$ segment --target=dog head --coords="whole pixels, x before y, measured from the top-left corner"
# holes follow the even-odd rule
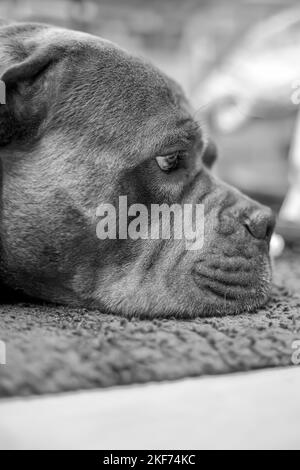
[[[0,107],[0,134],[2,177],[1,216],[1,274],[10,286],[32,296],[55,302],[92,307],[124,315],[190,317],[200,315],[235,313],[252,310],[266,302],[270,291],[271,273],[268,251],[274,220],[271,212],[213,177],[209,169],[216,158],[216,150],[206,140],[190,106],[178,85],[154,67],[109,42],[86,34],[40,25],[18,25],[6,26],[0,31],[2,79],[6,86],[6,104]],[[163,205],[181,207],[204,207],[204,242],[195,249],[187,249],[187,240],[174,237],[174,217],[170,217],[170,237],[127,236],[133,214],[132,207],[148,209],[147,228],[151,225],[151,209]],[[117,236],[99,236],[99,207],[107,207],[115,207],[116,222],[112,229]],[[127,213],[120,207],[120,196],[126,197]]]

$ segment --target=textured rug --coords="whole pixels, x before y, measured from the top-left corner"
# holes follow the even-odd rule
[[[87,310],[31,304],[5,304],[0,307],[0,340],[5,341],[7,346],[7,364],[0,366],[0,397],[21,396],[50,393],[153,381],[175,380],[180,378],[213,374],[221,374],[265,368],[292,365],[293,341],[300,340],[300,254],[287,252],[275,265],[275,283],[282,287],[274,286],[272,298],[267,306],[255,314],[246,314],[233,317],[198,319],[191,321],[165,320],[146,321],[128,320]]]

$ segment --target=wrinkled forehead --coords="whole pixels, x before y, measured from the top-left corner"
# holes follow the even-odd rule
[[[83,40],[79,35],[77,44],[69,46],[72,48],[68,73],[74,88],[85,91],[83,99],[93,99],[95,103],[104,108],[106,112],[112,111],[116,114],[124,112],[128,115],[140,117],[141,112],[145,118],[161,111],[175,112],[180,109],[185,113],[189,112],[189,106],[180,87],[156,67],[141,58],[134,56],[112,43],[93,37],[90,42],[83,34]]]
[[[175,128],[184,128],[191,127],[192,112],[182,90],[179,85],[154,66],[143,59],[135,56],[113,44],[94,37],[90,40],[89,35],[83,35],[75,33],[76,44],[71,40],[69,51],[71,52],[67,59],[68,65],[63,67],[64,78],[61,87],[63,94],[60,101],[60,109],[72,101],[72,110],[68,109],[68,116],[82,128],[90,127],[94,134],[93,139],[99,140],[103,142],[115,142],[119,139],[124,142],[135,137],[146,138],[149,134],[158,136],[166,135],[171,136]]]

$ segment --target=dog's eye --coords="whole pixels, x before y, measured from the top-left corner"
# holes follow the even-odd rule
[[[177,168],[179,159],[180,157],[180,152],[176,152],[169,155],[156,157],[156,160],[158,165],[162,171],[169,172]]]

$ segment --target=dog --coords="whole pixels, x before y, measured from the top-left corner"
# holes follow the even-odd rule
[[[217,156],[217,152],[194,117],[195,113],[180,87],[157,68],[108,41],[91,35],[40,24],[3,24],[0,30],[1,77],[6,89],[6,103],[0,106],[1,211],[0,216],[1,240],[1,280],[8,288],[40,300],[73,306],[99,309],[103,312],[125,316],[190,318],[213,315],[236,314],[253,311],[268,301],[272,278],[269,245],[275,222],[273,212],[214,177],[211,170]],[[184,241],[175,239],[98,239],[97,234],[97,207],[105,202],[116,206],[119,196],[126,196],[129,204],[142,204],[149,208],[153,204],[203,204],[205,213],[204,245],[200,250],[187,250]]]

